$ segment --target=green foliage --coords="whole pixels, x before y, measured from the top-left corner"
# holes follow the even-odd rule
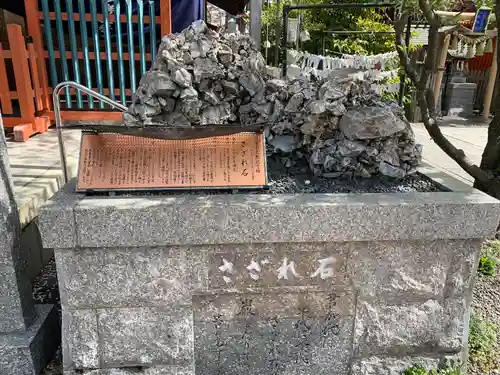
[[[496,3],[492,0],[475,0],[475,4],[476,8],[477,9],[481,7],[488,7],[493,8],[495,4]]]
[[[452,363],[448,366],[438,369],[434,369],[428,370],[423,366],[418,364],[411,367],[405,370],[402,375],[465,375],[465,373],[460,365]]]
[[[325,52],[329,54],[341,53],[365,55],[369,55],[383,53],[394,50],[394,34],[390,33],[384,34],[375,34],[378,32],[392,32],[392,27],[388,24],[383,22],[383,17],[374,10],[365,10],[357,16],[353,16],[346,10],[334,10],[332,17],[339,17],[332,22],[319,24],[313,22],[309,23],[305,22],[305,26],[310,32],[312,37],[309,42],[304,43],[304,48],[311,51],[311,53],[322,53],[323,45],[319,43],[324,40]],[[323,30],[335,30],[369,32],[369,34],[340,35],[324,34]],[[338,18],[339,23],[335,22]]]
[[[500,241],[498,240],[491,240],[486,242],[484,249],[484,253],[490,256],[493,256],[497,258],[500,258]]]
[[[405,90],[403,100],[403,105],[408,106],[411,104],[415,87],[410,79],[406,76],[405,83]],[[382,98],[386,100],[390,100],[397,101],[399,97],[399,92],[387,92],[383,91],[382,94]],[[386,84],[398,83],[402,82],[400,76],[388,79],[387,79],[382,82]]]
[[[483,249],[482,255],[480,259],[478,268],[478,272],[480,276],[491,277],[495,277],[497,273],[498,266],[500,253],[500,241],[497,240],[493,241],[488,241]]]
[[[478,269],[479,274],[486,277],[492,277],[496,276],[497,270],[497,263],[498,263],[497,259],[492,257],[486,256],[481,256]]]
[[[326,55],[333,55],[339,53],[369,55],[383,53],[394,50],[394,34],[371,34],[332,35],[324,32],[329,30],[342,31],[392,32],[392,27],[381,10],[373,9],[315,9],[313,10],[301,10],[300,14],[302,18],[303,30],[307,30],[310,34],[310,40],[301,44],[299,49],[315,54],[323,54],[323,47]],[[276,2],[264,7],[262,13],[262,41],[268,40],[271,44],[270,55],[274,52],[276,26],[280,24],[283,4],[292,4],[292,0],[283,0],[280,6],[280,20],[276,17],[278,8]],[[301,0],[300,4],[322,4],[325,0]],[[363,3],[363,0],[354,0],[344,1],[336,0],[333,2]],[[289,18],[297,18],[299,14],[298,10],[289,13]]]
[[[422,12],[419,6],[419,0],[405,0],[396,2],[399,3],[403,10],[409,12],[412,16],[413,19],[421,20],[424,19]],[[434,10],[450,10],[455,4],[457,0],[429,0],[430,7]]]
[[[472,366],[473,366],[483,373],[487,373],[498,368],[499,353],[499,349],[497,340],[499,331],[498,326],[485,320],[474,314],[472,314],[470,319],[469,328],[469,337],[468,341],[469,349],[469,360]]]
[[[420,365],[415,365],[405,370],[402,375],[428,375],[429,373],[426,368]]]

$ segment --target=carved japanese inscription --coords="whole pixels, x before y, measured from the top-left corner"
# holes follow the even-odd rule
[[[333,289],[329,291],[287,292],[267,292],[259,293],[200,295],[194,297],[193,302],[194,313],[196,372],[201,375],[236,374],[247,373],[267,375],[289,373],[345,374],[348,368],[350,346],[352,345],[353,297],[348,292]]]
[[[253,252],[249,252],[237,248],[232,251],[213,253],[210,260],[209,279],[209,287],[230,290],[241,288],[322,285],[343,284],[345,274],[345,258],[343,250],[332,248],[322,244],[318,244],[313,247],[305,244],[303,251],[289,251],[280,248]]]

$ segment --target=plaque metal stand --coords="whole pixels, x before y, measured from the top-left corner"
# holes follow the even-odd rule
[[[200,137],[198,132],[187,139],[184,132],[182,138],[170,139],[134,135],[130,135],[131,127],[127,129],[126,134],[119,134],[119,130],[126,127],[115,126],[117,133],[109,131],[109,126],[92,124],[79,126],[83,131],[78,166],[76,192],[152,191],[167,190],[219,189],[252,189],[265,188],[267,184],[267,171],[265,145],[265,138],[262,131],[233,132],[232,134],[223,134],[230,129],[221,130],[223,135]],[[62,135],[62,122],[60,112],[59,94],[65,87],[73,87],[121,111],[127,111],[126,107],[75,82],[63,82],[56,87],[53,94],[55,115],[62,163],[66,182],[69,177],[64,142]],[[173,128],[167,132],[174,134]]]

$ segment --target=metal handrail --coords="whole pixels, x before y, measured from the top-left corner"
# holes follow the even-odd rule
[[[67,162],[65,148],[62,133],[63,124],[62,123],[60,105],[60,94],[63,89],[71,87],[81,91],[90,96],[123,112],[127,111],[127,107],[95,91],[85,86],[73,81],[66,81],[60,83],[54,88],[52,96],[53,96],[54,110],[60,153],[65,183],[69,182],[69,173],[67,167]]]

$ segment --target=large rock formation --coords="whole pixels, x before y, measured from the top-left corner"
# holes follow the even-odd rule
[[[265,64],[262,55],[256,51],[249,36],[237,34],[220,34],[207,28],[203,21],[198,21],[180,34],[167,36],[162,39],[157,59],[152,69],[143,76],[125,120],[128,125],[154,124],[176,126],[227,124],[239,122],[238,110],[242,105],[263,100],[264,82],[262,74]]]
[[[200,20],[179,34],[167,36],[162,39],[157,59],[152,69],[142,78],[130,108],[123,118],[127,126],[155,125],[173,127],[266,124],[266,138],[270,153],[279,154],[287,165],[292,165],[298,159],[306,157],[315,174],[333,177],[356,175],[367,177],[378,173],[397,178],[402,178],[414,172],[421,158],[421,147],[415,144],[413,132],[401,108],[394,103],[384,101],[371,90],[368,82],[337,78],[327,80],[299,78],[289,81],[267,78],[264,73],[265,61],[248,35],[236,34],[219,34],[209,29]]]

